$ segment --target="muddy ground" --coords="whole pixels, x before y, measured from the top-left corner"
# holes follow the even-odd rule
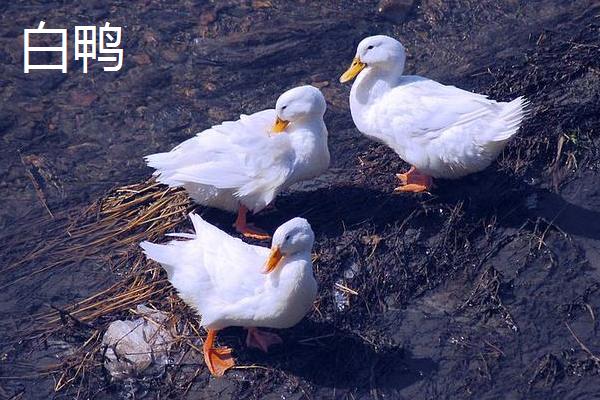
[[[600,397],[600,341],[597,319],[600,314],[600,35],[600,7],[596,1],[418,0],[408,9],[396,6],[378,13],[375,1],[298,2],[276,1],[111,1],[40,1],[2,3],[0,21],[0,184],[2,241],[1,318],[0,397],[29,399],[66,398],[215,398],[316,399],[321,398],[472,399],[587,399]],[[63,391],[54,394],[57,374],[40,375],[40,368],[63,357],[87,339],[70,331],[23,342],[23,332],[36,322],[26,318],[49,308],[70,305],[118,281],[124,272],[82,255],[78,265],[28,275],[45,264],[8,267],[56,233],[45,230],[51,213],[83,208],[115,186],[146,180],[150,173],[141,156],[166,149],[215,123],[272,105],[280,92],[302,82],[319,86],[327,97],[332,167],[327,175],[294,189],[277,200],[277,208],[257,216],[256,222],[271,229],[295,215],[307,217],[316,231],[317,276],[321,286],[318,308],[299,325],[282,333],[286,344],[266,356],[242,347],[243,331],[234,328],[223,333],[222,341],[233,346],[240,365],[255,367],[231,371],[222,379],[211,378],[197,353],[175,362],[157,375],[124,382],[110,381],[100,364]],[[532,102],[532,116],[495,165],[480,173],[458,181],[440,181],[432,195],[393,196],[394,174],[408,167],[391,150],[364,139],[353,126],[347,103],[349,88],[337,82],[361,37],[383,33],[399,38],[408,50],[407,71],[506,100],[525,94]],[[125,64],[120,72],[105,72],[95,63],[86,76],[71,52],[67,75],[53,71],[22,73],[22,33],[44,19],[48,28],[105,23],[124,28]],[[212,222],[230,231],[231,215],[211,210],[197,209]],[[16,237],[33,239],[24,247],[10,247]],[[336,283],[352,289],[356,294],[342,293]]]

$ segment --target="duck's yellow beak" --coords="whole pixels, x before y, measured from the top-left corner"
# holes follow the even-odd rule
[[[269,255],[267,259],[267,260],[263,273],[267,274],[273,272],[271,271],[275,270],[279,263],[283,258],[283,255],[280,250],[278,246],[273,246]]]
[[[286,129],[290,122],[282,119],[279,117],[277,117],[276,121],[273,126],[271,130],[272,132],[276,133],[280,133],[282,132]]]
[[[362,62],[358,56],[354,58],[352,63],[348,69],[344,72],[340,78],[340,82],[343,83],[347,82],[355,78],[366,66],[366,64]]]

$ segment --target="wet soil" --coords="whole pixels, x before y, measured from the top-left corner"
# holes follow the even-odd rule
[[[221,340],[234,346],[239,364],[260,367],[233,371],[221,379],[211,378],[199,357],[191,355],[158,376],[124,382],[111,382],[100,367],[68,391],[53,393],[56,376],[39,377],[38,368],[69,353],[69,346],[83,343],[86,337],[47,337],[34,343],[19,340],[24,318],[48,307],[68,305],[99,291],[120,278],[110,265],[86,258],[70,269],[50,270],[8,285],[24,273],[11,268],[0,280],[1,317],[0,397],[32,398],[79,397],[264,399],[363,398],[473,399],[520,398],[590,399],[600,397],[600,343],[597,320],[600,310],[600,56],[600,7],[595,1],[457,1],[417,0],[409,7],[384,5],[382,14],[374,1],[303,2],[267,1],[112,1],[81,2],[32,1],[0,4],[0,134],[3,140],[0,161],[0,225],[4,244],[16,237],[39,237],[51,212],[85,207],[114,186],[146,180],[150,173],[141,156],[169,148],[212,124],[272,105],[280,92],[303,82],[319,86],[327,97],[332,168],[326,175],[292,190],[277,200],[276,208],[255,217],[259,225],[272,228],[294,215],[306,216],[317,233],[316,270],[321,287],[318,308],[299,325],[282,333],[286,344],[267,355],[244,349],[242,330],[226,330]],[[503,100],[524,94],[532,101],[532,116],[496,163],[485,171],[458,181],[440,181],[432,195],[393,196],[394,174],[408,167],[390,150],[367,140],[354,128],[347,104],[349,87],[336,83],[362,37],[381,33],[399,38],[408,50],[407,70]],[[124,28],[125,62],[121,72],[106,72],[96,63],[85,76],[70,51],[68,75],[52,71],[22,73],[22,29],[36,26],[42,18],[48,28],[105,23]],[[1,254],[3,268],[24,256],[24,250],[4,245]],[[231,215],[199,209],[212,222],[230,231]]]

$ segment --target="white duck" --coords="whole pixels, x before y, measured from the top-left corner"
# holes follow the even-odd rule
[[[190,215],[196,235],[180,234],[175,235],[193,239],[185,241],[172,241],[165,245],[144,242],[140,244],[147,257],[160,263],[167,272],[169,280],[177,290],[181,298],[201,315],[201,324],[209,331],[203,347],[205,361],[212,374],[219,376],[234,365],[230,348],[217,348],[213,346],[217,331],[230,326],[241,326],[248,329],[246,344],[267,351],[270,345],[281,342],[281,338],[273,333],[259,331],[256,327],[287,328],[296,324],[310,311],[317,294],[317,283],[314,277],[311,252],[314,241],[314,234],[308,222],[301,218],[295,218],[281,225],[274,233],[271,249],[247,244],[229,235],[192,213]]]
[[[458,178],[484,169],[496,159],[511,137],[517,132],[526,112],[527,101],[521,96],[507,103],[490,100],[486,96],[465,91],[453,86],[447,86],[423,77],[403,75],[405,60],[405,50],[401,43],[390,37],[379,35],[366,38],[359,43],[355,57],[350,67],[339,79],[343,83],[356,78],[350,93],[350,108],[355,125],[364,134],[389,146],[404,160],[413,166],[407,173],[397,175],[402,184],[396,191],[407,192],[426,192],[432,185],[432,178]]]
[[[308,85],[294,88],[285,92],[278,98],[275,109],[269,109],[250,115],[241,115],[239,120],[226,122],[208,129],[185,141],[169,152],[145,156],[148,165],[156,169],[155,175],[158,181],[173,187],[184,187],[192,198],[200,204],[238,213],[235,224],[236,230],[246,236],[261,239],[270,238],[265,232],[248,224],[245,219],[248,211],[258,212],[271,203],[280,192],[297,182],[317,177],[329,167],[330,157],[327,142],[328,133],[323,118],[327,104],[320,90]]]

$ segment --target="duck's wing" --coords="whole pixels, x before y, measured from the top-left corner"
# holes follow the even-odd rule
[[[198,310],[201,315],[213,314],[223,307],[255,295],[257,290],[263,287],[266,276],[261,273],[269,253],[267,248],[249,245],[240,240],[231,236],[205,221],[199,216],[193,213],[189,215],[193,223],[195,232],[192,240],[182,241],[172,241],[164,245],[145,242],[140,244],[148,258],[159,262],[168,273],[169,280],[178,291],[182,299]]]
[[[188,183],[193,183],[212,186],[219,189],[232,189],[236,196],[249,198],[249,203],[256,203],[257,209],[270,203],[291,174],[294,161],[294,153],[288,135],[278,135],[270,136],[269,130],[276,117],[275,110],[266,110],[250,115],[242,115],[238,121],[228,121],[213,127],[182,143],[170,152],[151,155],[146,157],[149,166],[156,168],[155,174],[160,182],[173,186],[182,186]]]
[[[408,138],[414,142],[477,140],[483,143],[506,140],[516,132],[525,114],[526,101],[521,97],[510,103],[499,103],[483,95],[469,92],[453,86],[447,86],[432,80],[420,78],[408,78],[381,98],[374,111],[374,115],[382,116],[377,118],[379,131],[390,136],[384,139],[392,143]]]

